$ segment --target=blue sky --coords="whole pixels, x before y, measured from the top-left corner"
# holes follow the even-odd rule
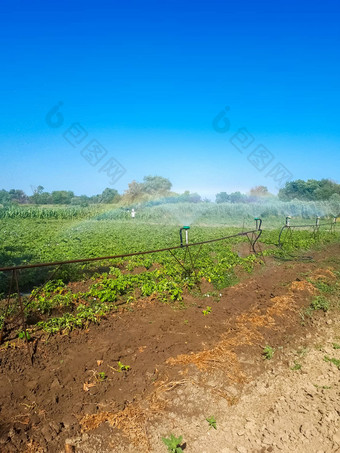
[[[2,0],[0,10],[0,42],[2,69],[0,75],[0,134],[1,172],[0,189],[20,188],[30,195],[34,186],[43,185],[47,191],[69,189],[80,195],[100,193],[105,187],[113,187],[122,192],[133,179],[141,181],[144,175],[160,175],[171,179],[175,191],[192,190],[209,197],[221,191],[249,190],[253,185],[264,184],[274,193],[286,179],[330,178],[339,181],[340,147],[339,111],[340,101],[340,4],[336,0],[312,1],[167,1],[62,1],[55,2]],[[213,126],[213,119],[227,106],[228,130],[217,133]],[[97,163],[82,150],[93,140],[100,144],[102,159]],[[106,172],[109,161],[127,170],[117,181]],[[84,132],[81,142],[71,145],[66,139],[82,126]],[[253,152],[264,147],[268,160],[251,159]],[[64,103],[59,107],[60,117],[45,117],[60,102]]]

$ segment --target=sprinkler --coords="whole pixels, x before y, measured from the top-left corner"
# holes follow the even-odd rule
[[[182,226],[184,227],[180,228],[180,241],[181,247],[185,246],[183,245],[182,230],[185,230],[185,241],[187,246],[189,242],[188,241],[188,230],[191,228],[188,226]]]
[[[330,231],[335,233],[335,229],[337,220],[337,216],[334,216],[333,214],[333,221],[331,225]]]
[[[316,227],[319,227],[320,225],[320,218],[318,215],[316,218]]]
[[[287,216],[286,219],[286,226],[290,226],[290,222],[291,216]]]
[[[255,218],[254,219],[256,223],[256,230],[260,230],[261,228],[262,223],[262,219],[257,217]]]

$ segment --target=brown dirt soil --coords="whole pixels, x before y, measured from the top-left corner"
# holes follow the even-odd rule
[[[319,314],[302,324],[301,312],[318,292],[313,283],[319,280],[335,282],[334,268],[339,269],[340,244],[334,244],[321,251],[310,252],[314,261],[278,262],[270,259],[239,284],[221,291],[221,297],[208,297],[209,285],[204,285],[200,296],[187,295],[185,306],[163,304],[152,298],[134,304],[127,310],[109,316],[98,325],[91,325],[89,329],[40,339],[35,346],[34,365],[30,364],[25,345],[21,340],[0,351],[0,452],[166,452],[160,437],[173,433],[184,438],[183,451],[205,453],[290,451],[340,452],[339,409],[339,372],[334,364],[323,360],[325,354],[340,360],[340,351],[331,348],[332,343],[340,343],[339,310]],[[267,344],[276,350],[273,360],[263,360],[262,351]],[[218,430],[210,429],[205,418],[212,415],[216,417]],[[119,370],[118,362],[131,367],[127,371]],[[291,370],[297,359],[302,369]],[[202,312],[208,306],[213,308],[205,317]],[[302,344],[304,356],[296,352]],[[317,343],[321,345],[318,350],[312,345]]]

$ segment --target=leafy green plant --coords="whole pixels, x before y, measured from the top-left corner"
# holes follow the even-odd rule
[[[105,381],[103,380],[107,379],[106,373],[104,372],[98,372],[97,375],[97,379],[100,381]]]
[[[27,336],[27,338],[28,342],[31,338],[30,334],[26,331],[26,335],[25,336],[25,331],[19,331],[18,334],[18,338],[24,340],[25,340]]]
[[[174,219],[187,212],[196,219],[191,238],[194,242],[238,233],[240,229],[234,226],[226,227],[225,222],[227,218],[241,225],[252,210],[265,209],[260,204],[197,204],[179,203],[175,205],[140,206],[138,218],[138,234],[136,234],[136,221],[132,225],[126,209],[110,205],[109,212],[107,206],[71,207],[54,206],[50,207],[24,206],[0,208],[3,230],[3,265],[56,261],[84,256],[94,257],[128,253],[139,250],[158,249],[178,242],[178,226]],[[47,334],[67,333],[76,328],[86,328],[92,323],[99,323],[101,318],[121,305],[152,295],[154,300],[170,303],[183,300],[184,291],[196,291],[201,296],[200,284],[207,281],[211,284],[205,296],[217,301],[221,296],[220,288],[228,287],[236,281],[235,267],[251,271],[258,260],[253,254],[242,259],[233,249],[235,245],[247,241],[246,237],[237,237],[227,241],[205,244],[195,259],[195,271],[188,268],[184,273],[181,265],[168,254],[156,253],[151,256],[137,256],[126,259],[119,258],[105,261],[102,265],[110,271],[98,272],[98,263],[65,266],[56,273],[55,280],[47,283],[42,290],[33,290],[32,299],[25,307],[25,315],[33,329],[42,328]],[[20,283],[24,291],[46,280],[47,274],[41,269],[32,269],[22,274]],[[290,251],[309,247],[315,243],[308,231],[295,231],[293,245],[287,244],[287,257],[291,259]],[[266,225],[279,228],[282,218],[272,216],[285,214],[287,207],[285,203],[279,208],[266,207]],[[294,210],[294,217],[302,213],[305,218],[313,214],[314,204],[294,203],[288,207]],[[262,232],[261,241],[268,244],[276,244],[279,230],[269,229]],[[333,297],[333,284],[320,282],[319,290]],[[71,280],[84,281],[84,292],[75,292],[77,285],[67,285]],[[8,282],[0,274],[0,293],[8,290]],[[321,232],[324,242],[338,240],[336,236]],[[183,250],[177,250],[176,255],[180,262],[184,262]],[[4,309],[0,306],[0,329],[5,315]],[[328,306],[318,301],[314,306],[324,310]],[[212,307],[207,307],[202,314],[209,315]],[[273,250],[267,249],[268,254],[275,254]],[[107,241],[108,237],[114,237],[115,241]],[[127,269],[134,270],[133,274],[127,273]],[[309,312],[313,313],[314,308],[308,307]],[[283,257],[282,249],[277,256]]]
[[[294,361],[294,365],[291,368],[291,370],[296,371],[301,369],[302,367],[302,365],[296,361]]]
[[[336,343],[333,343],[332,347],[333,345],[333,349],[337,349],[335,350],[340,349],[340,344]]]
[[[314,286],[322,292],[325,293],[333,293],[335,290],[334,286],[331,284],[327,282],[320,280],[319,281],[313,282],[312,282]]]
[[[318,296],[314,298],[311,303],[310,306],[313,310],[323,310],[324,312],[328,311],[330,307],[330,303],[329,302],[325,297],[321,296]]]
[[[217,428],[216,424],[216,420],[214,416],[209,416],[211,417],[206,418],[206,421],[210,424],[208,425],[216,430]]]
[[[266,345],[263,349],[262,355],[263,355],[265,359],[269,360],[273,358],[275,351],[275,349],[268,345]]]
[[[124,371],[128,371],[131,367],[129,365],[125,365],[119,361],[118,362],[118,371],[120,372]]]
[[[168,452],[171,453],[182,453],[183,451],[181,447],[180,446],[182,443],[183,437],[181,436],[180,435],[177,439],[173,434],[169,434],[171,435],[168,438],[162,437],[162,440],[168,449]]]
[[[203,315],[205,316],[211,313],[212,309],[212,307],[208,306],[207,306],[205,310],[202,311]]]

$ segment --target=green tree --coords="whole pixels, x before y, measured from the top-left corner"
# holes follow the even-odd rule
[[[71,199],[70,204],[73,205],[78,205],[84,207],[85,207],[89,205],[89,197],[85,195],[80,195],[82,196],[76,196],[72,198]]]
[[[33,195],[29,197],[30,202],[37,204],[52,204],[52,198],[50,193],[46,192],[44,192],[44,187],[40,185],[34,189]]]
[[[242,203],[247,202],[247,196],[243,194],[238,191],[230,194],[230,202],[233,203]]]
[[[104,203],[115,203],[119,201],[120,197],[120,196],[117,190],[115,189],[110,188],[106,188],[102,193],[101,198],[101,202]]]
[[[190,191],[186,191],[178,197],[180,202],[194,203],[198,203],[202,201],[201,196],[197,193],[190,193]]]
[[[0,192],[0,204],[4,205],[9,203],[11,202],[11,198],[8,192],[4,189],[3,188]]]
[[[167,195],[171,189],[172,185],[172,184],[169,180],[169,179],[159,176],[145,176],[143,179],[142,187],[142,191],[148,194],[155,195]]]
[[[59,191],[54,191],[51,193],[52,203],[55,204],[70,204],[72,199],[73,197],[74,199],[74,192],[72,191],[68,191],[63,190]]]
[[[230,202],[230,196],[225,192],[219,192],[221,193],[216,194],[216,203],[223,203]]]
[[[300,180],[291,181],[286,183],[285,187],[280,190],[278,194],[279,199],[285,201],[289,201],[295,199],[306,201],[326,200],[330,198],[333,194],[340,194],[340,185],[335,182],[328,179],[323,179],[319,181],[314,179],[310,179],[306,181]]]
[[[13,189],[12,189],[8,192],[10,199],[10,201],[13,203],[17,203],[22,204],[27,202],[28,201],[28,197],[27,196],[24,192],[23,190]]]

